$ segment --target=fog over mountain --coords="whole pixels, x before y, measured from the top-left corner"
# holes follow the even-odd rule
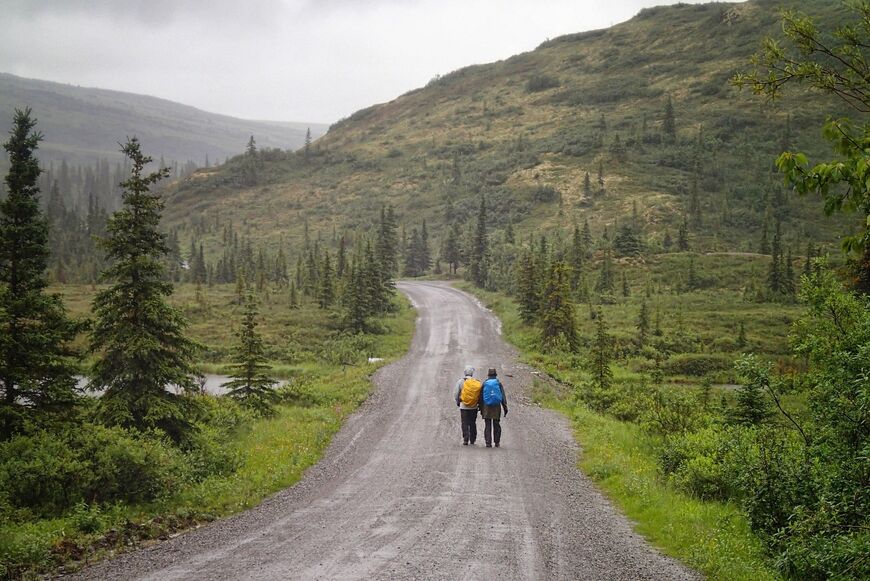
[[[549,0],[534,2],[523,0],[254,0],[242,3],[228,0],[121,2],[105,0],[6,0],[0,25],[0,70],[25,77],[153,95],[222,114],[251,119],[333,122],[373,103],[387,101],[408,90],[465,65],[499,60],[533,48],[548,38],[608,26],[628,19],[644,7],[664,3],[659,0]]]

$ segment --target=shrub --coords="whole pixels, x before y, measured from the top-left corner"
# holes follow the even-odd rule
[[[550,76],[542,74],[537,74],[528,79],[525,85],[525,90],[530,93],[543,91],[549,89],[557,87],[560,85],[559,80]]]
[[[665,361],[662,365],[664,372],[670,375],[683,375],[697,377],[701,377],[713,372],[728,370],[733,367],[733,362],[731,358],[722,354],[710,354],[682,353],[674,356]]]
[[[674,435],[668,438],[660,454],[661,470],[669,477],[669,481],[677,487],[700,498],[726,500],[740,497],[743,483],[742,473],[746,465],[753,463],[757,455],[753,430],[736,427],[710,426],[697,431],[685,434]]]
[[[28,508],[38,515],[47,516],[59,514],[82,502],[96,503],[121,501],[132,502],[151,500],[172,491],[188,470],[181,453],[163,440],[147,435],[135,435],[123,429],[84,423],[75,427],[66,427],[58,433],[41,432],[16,437],[0,445],[0,489],[6,491],[9,505],[15,508]]]

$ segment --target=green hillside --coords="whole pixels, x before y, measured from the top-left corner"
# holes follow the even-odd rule
[[[201,172],[178,186],[169,199],[168,216],[178,226],[199,219],[200,212],[245,222],[248,234],[274,242],[302,237],[302,222],[323,235],[369,223],[382,204],[393,204],[407,228],[426,219],[437,243],[446,222],[462,222],[475,215],[481,193],[486,196],[490,222],[496,231],[513,221],[519,234],[565,228],[588,219],[595,235],[638,212],[649,248],[656,249],[666,232],[674,237],[684,214],[691,212],[693,250],[757,252],[761,229],[781,220],[785,244],[834,240],[849,225],[822,217],[816,200],[800,200],[784,192],[781,177],[773,171],[773,161],[786,145],[815,154],[828,153],[819,131],[824,118],[841,107],[830,98],[799,92],[773,106],[730,86],[729,77],[743,69],[765,34],[777,34],[780,2],[756,0],[740,4],[677,5],[644,10],[631,20],[608,29],[566,36],[546,42],[535,50],[491,64],[468,67],[439,78],[388,103],[364,109],[333,125],[308,156],[286,154],[265,162],[256,185],[243,187],[231,177],[239,172],[239,160],[215,170]],[[797,3],[825,23],[843,8],[834,0]],[[672,140],[663,126],[669,99],[673,103],[675,134]],[[603,174],[603,192],[599,192],[599,169]],[[592,187],[583,189],[587,171]]]
[[[295,149],[303,145],[307,128],[317,137],[327,129],[323,124],[250,121],[211,113],[163,99],[136,94],[81,87],[19,77],[0,72],[0,133],[7,134],[14,108],[28,106],[32,108],[45,138],[40,147],[40,158],[44,165],[66,159],[69,164],[92,166],[102,158],[114,162],[121,159],[118,143],[128,136],[137,135],[153,157],[183,163],[190,160],[201,166],[208,155],[212,163],[243,151],[249,137],[253,134],[261,148]]]

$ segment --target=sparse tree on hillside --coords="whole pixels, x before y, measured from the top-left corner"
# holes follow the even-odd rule
[[[649,331],[650,321],[648,308],[646,300],[642,301],[636,325],[636,329],[638,330],[638,343],[642,348],[646,343]]]
[[[10,164],[5,180],[7,195],[0,203],[0,391],[0,439],[7,438],[16,432],[27,417],[33,418],[33,414],[61,410],[73,403],[76,393],[74,357],[70,344],[80,329],[79,325],[68,318],[60,296],[47,294],[48,224],[40,210],[38,180],[41,171],[34,153],[42,136],[35,130],[36,120],[32,118],[30,109],[15,109],[9,138],[4,145]]]
[[[522,321],[529,326],[537,320],[541,306],[541,282],[533,251],[524,251],[518,265],[517,280],[517,298],[519,305],[519,311]]]
[[[593,239],[591,234],[591,230],[587,219],[585,218],[582,233],[582,239],[584,248],[587,250],[587,254],[592,250]]]
[[[306,133],[304,144],[304,156],[306,163],[310,157],[310,152],[312,139],[311,134],[310,128],[307,128]]]
[[[688,224],[687,219],[685,215],[683,215],[683,219],[680,225],[678,233],[678,239],[677,244],[678,250],[683,252],[690,250],[690,245],[688,235]]]
[[[674,109],[671,96],[669,94],[665,107],[662,125],[662,130],[665,140],[672,143],[676,141],[676,127]]]
[[[460,232],[459,227],[456,223],[452,223],[449,232],[444,242],[444,259],[448,264],[451,274],[455,275],[461,260],[460,243]]]
[[[597,178],[599,190],[599,194],[602,195],[606,194],[604,172],[603,161],[600,160],[598,166],[598,171]]]
[[[320,270],[320,277],[318,295],[318,304],[320,309],[325,309],[331,306],[335,299],[335,284],[334,275],[329,252],[325,252]]]
[[[603,295],[612,295],[615,289],[615,285],[613,267],[611,255],[609,250],[606,250],[603,258],[598,280],[595,287],[596,292]]]
[[[152,160],[142,153],[139,141],[134,137],[123,146],[122,151],[132,164],[130,177],[123,183],[123,208],[111,216],[107,227],[108,237],[101,242],[113,264],[103,274],[104,279],[114,282],[112,286],[98,293],[93,302],[93,309],[96,319],[91,337],[91,348],[97,356],[90,388],[105,391],[99,402],[99,414],[106,422],[141,430],[159,429],[176,441],[182,440],[191,426],[189,419],[190,400],[170,391],[171,385],[186,390],[193,389],[194,357],[198,345],[184,336],[185,321],[180,312],[168,304],[167,299],[172,292],[172,285],[164,280],[161,258],[169,251],[159,226],[163,204],[161,196],[150,192],[151,187],[169,174],[166,168],[143,176],[144,167]]]
[[[482,288],[485,286],[487,278],[488,258],[488,246],[487,229],[486,206],[485,198],[481,196],[481,199],[476,226],[469,259],[469,273],[472,281],[477,287]]]
[[[564,345],[569,351],[574,352],[578,346],[578,339],[574,311],[574,306],[570,299],[570,295],[567,272],[567,267],[562,261],[557,261],[552,264],[543,297],[541,317],[541,340],[545,349],[554,349]]]

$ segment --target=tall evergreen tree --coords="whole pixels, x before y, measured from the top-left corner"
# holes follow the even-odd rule
[[[586,249],[587,255],[592,248],[593,239],[591,234],[591,230],[587,219],[585,219],[582,232],[582,239],[584,248]]]
[[[608,334],[608,330],[603,312],[598,311],[595,320],[596,333],[590,355],[589,367],[593,381],[596,387],[602,390],[607,390],[612,386],[613,373],[610,365],[613,355],[612,337]]]
[[[612,295],[615,289],[615,285],[612,258],[609,250],[606,250],[603,258],[598,280],[595,287],[595,291],[603,295]]]
[[[144,168],[152,159],[142,153],[139,141],[134,136],[121,149],[132,165],[130,177],[123,183],[123,208],[109,218],[107,238],[101,241],[113,264],[102,274],[105,280],[113,281],[112,286],[98,293],[94,300],[93,309],[96,319],[91,337],[91,348],[98,356],[92,372],[91,390],[105,390],[99,402],[100,416],[108,423],[144,430],[159,428],[176,441],[182,440],[191,428],[189,412],[192,405],[190,400],[170,390],[173,385],[184,391],[193,389],[194,357],[198,345],[184,336],[186,322],[180,312],[168,304],[167,299],[172,292],[172,285],[164,280],[161,258],[169,251],[159,227],[163,202],[159,194],[150,193],[151,187],[169,174],[167,167],[143,176]]]
[[[541,341],[545,348],[553,349],[563,345],[573,352],[577,350],[578,342],[574,310],[574,306],[570,299],[568,275],[568,268],[564,262],[557,261],[552,264],[543,297],[541,308]]]
[[[451,274],[455,275],[461,260],[460,232],[459,227],[456,223],[451,224],[449,232],[444,242],[444,259],[448,264]]]
[[[393,279],[399,274],[399,245],[397,237],[397,233],[398,225],[396,216],[392,206],[381,207],[380,217],[375,244],[375,255],[381,266],[382,276],[386,279]]]
[[[15,110],[9,139],[3,144],[11,163],[5,181],[8,196],[0,203],[0,389],[2,393],[0,404],[0,438],[6,438],[18,430],[23,420],[34,412],[45,412],[63,409],[72,403],[76,394],[75,366],[70,344],[81,327],[68,318],[60,296],[44,293],[47,283],[46,270],[48,259],[48,224],[40,210],[38,180],[41,170],[34,154],[42,135],[34,130],[37,121],[31,117],[31,109]]]
[[[572,291],[576,291],[579,285],[580,278],[583,274],[586,252],[587,252],[579,226],[575,222],[569,255],[569,265],[571,270],[570,277],[570,286]]]
[[[688,235],[688,223],[685,214],[679,228],[678,234],[677,247],[679,251],[688,251],[690,247]]]
[[[334,275],[329,252],[325,252],[320,271],[320,276],[318,294],[318,300],[319,308],[325,309],[331,306],[335,300],[335,284]]]
[[[517,298],[519,305],[519,311],[522,321],[526,324],[530,325],[536,322],[541,308],[541,296],[540,279],[534,255],[532,251],[524,251],[518,265],[517,280]]]
[[[672,142],[676,141],[676,127],[674,109],[671,96],[669,95],[666,104],[662,124],[662,131],[664,136],[667,141]]]
[[[246,301],[242,324],[236,335],[239,341],[235,349],[235,355],[233,360],[231,380],[221,385],[228,390],[227,396],[240,402],[262,416],[268,416],[274,413],[273,405],[277,398],[273,388],[276,383],[266,372],[271,368],[268,364],[262,339],[257,330],[258,323],[257,318],[259,314],[257,304],[252,294],[248,294]]]
[[[780,224],[777,220],[771,251],[772,252],[767,281],[768,285],[768,290],[775,295],[781,294],[785,291],[783,261],[782,258],[781,235],[781,229]]]
[[[479,288],[483,288],[486,284],[488,272],[488,246],[487,229],[486,206],[485,198],[481,197],[480,206],[469,259],[469,269],[472,282]]]
[[[636,325],[638,332],[638,342],[641,347],[645,345],[649,333],[650,321],[648,306],[646,300],[642,301]]]

